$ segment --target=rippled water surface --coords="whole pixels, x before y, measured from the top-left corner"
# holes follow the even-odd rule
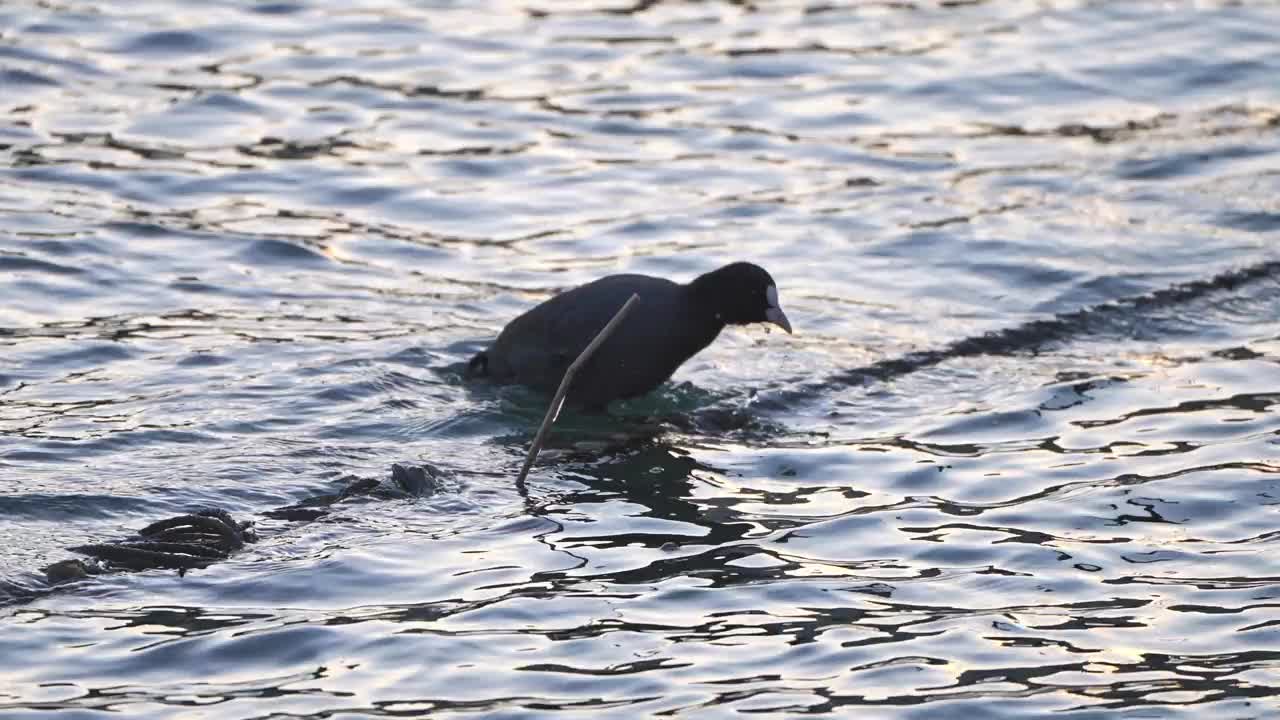
[[[834,715],[864,718],[1270,718],[1280,713],[1280,88],[1280,5],[1260,2],[532,2],[5,2],[0,7],[0,717],[15,718],[697,717]],[[773,272],[797,334],[732,328],[658,392],[599,419],[566,413],[527,484],[514,479],[546,398],[463,382],[456,368],[515,314],[562,288],[622,270],[686,279],[732,259],[754,259]],[[155,520],[210,505],[256,521],[261,540],[206,570],[117,572],[50,587],[41,569],[85,543],[119,539]],[[387,491],[345,500],[311,523],[262,514],[367,477],[388,483],[394,462],[438,467],[439,491],[421,498]]]

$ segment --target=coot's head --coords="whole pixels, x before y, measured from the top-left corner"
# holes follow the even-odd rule
[[[717,318],[728,324],[772,323],[791,333],[792,329],[788,319],[780,307],[776,283],[767,271],[753,263],[735,262],[700,276],[690,283],[699,302],[713,309]]]

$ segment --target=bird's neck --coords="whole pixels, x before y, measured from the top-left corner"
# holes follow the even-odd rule
[[[683,288],[690,298],[686,305],[689,310],[687,339],[690,345],[689,356],[697,353],[712,343],[727,324],[718,306],[717,298],[706,287],[696,280]]]

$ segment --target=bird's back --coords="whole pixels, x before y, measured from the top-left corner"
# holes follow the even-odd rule
[[[613,400],[647,393],[667,379],[683,362],[712,341],[716,333],[690,321],[695,313],[687,287],[664,279],[641,275],[624,274],[606,277],[561,293],[511,321],[484,355],[489,375],[502,382],[515,382],[553,393],[568,367],[632,295],[639,295],[638,303],[575,377],[568,396],[572,402],[598,408]]]

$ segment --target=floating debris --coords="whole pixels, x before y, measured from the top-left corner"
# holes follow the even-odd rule
[[[51,584],[58,584],[89,577],[104,572],[103,568],[97,563],[87,563],[79,559],[69,559],[49,565],[43,569],[47,581]]]
[[[409,465],[393,464],[391,468],[392,481],[404,492],[415,497],[427,497],[435,494],[441,490],[442,480],[448,475],[438,467],[425,463],[420,465]]]
[[[328,514],[330,506],[348,498],[370,494],[379,487],[380,481],[370,478],[353,477],[346,488],[337,493],[330,493],[313,496],[291,505],[263,512],[264,516],[276,519],[299,522],[307,522],[316,520]]]
[[[193,514],[179,516],[152,523],[138,532],[138,538],[118,542],[81,545],[69,549],[108,563],[113,567],[136,570],[158,568],[187,569],[204,567],[215,561],[225,559],[248,542],[257,541],[252,521],[238,522],[226,511],[219,509],[206,509]]]
[[[154,522],[139,530],[135,536],[112,542],[84,544],[67,549],[88,556],[90,560],[70,559],[51,564],[43,569],[45,581],[53,586],[119,570],[176,569],[181,574],[228,558],[247,544],[258,541],[258,536],[253,521],[239,521],[222,508],[208,508]],[[335,504],[352,498],[369,496],[383,498],[425,497],[439,493],[452,473],[430,464],[392,464],[391,482],[385,486],[377,479],[346,476],[347,485],[339,492],[316,495],[293,504],[261,513],[265,517],[293,522],[310,522],[328,515]]]

